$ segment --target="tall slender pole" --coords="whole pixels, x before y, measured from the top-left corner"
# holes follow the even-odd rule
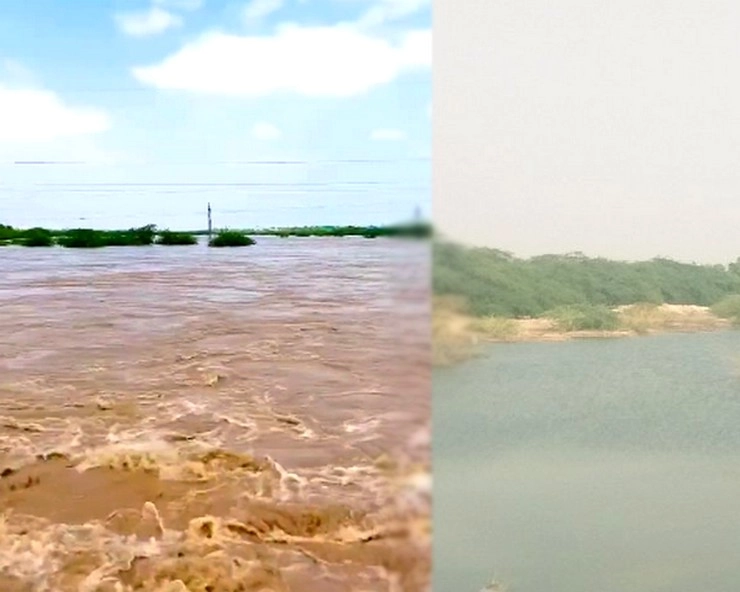
[[[211,241],[212,237],[212,214],[211,205],[209,201],[208,206],[208,236],[209,242]]]

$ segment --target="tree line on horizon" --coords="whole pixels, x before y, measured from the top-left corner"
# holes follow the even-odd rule
[[[79,228],[64,230],[51,230],[39,227],[27,229],[17,229],[11,226],[0,224],[0,245],[15,245],[27,247],[51,247],[56,245],[68,248],[89,249],[108,247],[163,245],[164,246],[181,246],[197,244],[198,238],[192,233],[157,229],[156,225],[151,224],[126,230],[98,230],[87,228]],[[252,245],[255,241],[244,233],[239,231],[221,230],[208,242],[211,247],[231,247]]]
[[[67,247],[142,246],[154,244],[169,245],[191,245],[197,243],[197,236],[209,235],[208,231],[180,231],[160,230],[153,224],[126,230],[98,230],[87,228],[52,230],[39,227],[21,229],[0,223],[0,245],[18,245],[30,247],[52,246],[56,244]],[[408,224],[400,224],[380,226],[311,226],[244,230],[230,229],[222,229],[215,232],[210,244],[214,246],[244,246],[254,242],[248,235],[263,236],[271,235],[284,238],[295,237],[321,237],[410,238],[425,239],[432,235],[432,226],[422,221]]]
[[[432,288],[435,295],[455,297],[463,301],[467,312],[475,316],[497,316],[517,318],[542,316],[555,309],[572,306],[589,306],[612,307],[637,303],[713,305],[728,297],[740,294],[740,259],[728,265],[707,265],[679,262],[666,258],[655,258],[647,261],[631,262],[612,260],[601,257],[589,257],[581,253],[537,256],[525,259],[497,249],[465,246],[446,241],[434,243]]]

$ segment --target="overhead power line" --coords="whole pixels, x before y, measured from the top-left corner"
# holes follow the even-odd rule
[[[130,167],[164,166],[316,166],[349,164],[356,165],[431,163],[430,157],[412,157],[410,158],[387,159],[359,158],[355,159],[293,160],[224,160],[208,161],[204,160],[140,161],[109,163],[102,161],[31,159],[21,159],[6,161],[0,161],[0,166],[36,166],[61,165],[78,166],[82,165],[91,166]]]

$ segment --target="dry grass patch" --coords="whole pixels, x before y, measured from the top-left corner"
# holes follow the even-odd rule
[[[617,309],[620,325],[624,328],[635,332],[641,334],[667,329],[673,320],[671,313],[659,305],[650,303],[639,303],[632,305],[622,306]]]
[[[661,331],[689,331],[717,329],[727,325],[727,321],[721,318],[707,307],[692,305],[683,305],[638,303],[633,305],[623,306],[617,309],[621,326],[640,334]]]
[[[482,338],[494,340],[508,341],[514,340],[519,336],[520,330],[520,325],[516,320],[508,318],[492,316],[478,318],[472,319],[469,324],[469,329],[473,332],[479,334]]]

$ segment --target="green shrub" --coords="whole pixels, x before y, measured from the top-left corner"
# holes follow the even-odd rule
[[[89,229],[75,229],[69,230],[60,235],[57,240],[60,245],[69,248],[98,248],[112,246],[147,246],[153,244],[156,231],[155,225],[148,225],[143,227],[120,231],[105,231]]]
[[[214,247],[236,247],[249,246],[255,244],[255,241],[244,233],[237,231],[224,230],[220,232],[209,242],[209,246]]]
[[[542,316],[550,318],[554,321],[557,328],[562,331],[601,330],[607,331],[611,330],[615,330],[620,326],[619,317],[617,313],[605,306],[583,304],[557,307]]]
[[[102,239],[106,246],[148,246],[153,244],[156,234],[156,228],[153,224],[137,228],[133,228],[123,231],[103,231],[103,235]]]
[[[433,229],[430,224],[422,222],[415,222],[415,223],[395,225],[377,229],[379,231],[377,236],[386,236],[396,238],[408,238],[423,239],[432,237],[433,233]]]
[[[740,324],[740,294],[734,294],[726,297],[714,304],[711,308],[712,313],[721,318],[732,320],[735,324]]]
[[[8,242],[19,237],[20,233],[21,232],[11,226],[7,225],[0,224],[0,241],[4,241],[6,245],[10,243]]]
[[[157,233],[155,224],[150,224],[142,227],[130,229],[130,230],[126,232],[132,234],[135,238],[135,245],[146,246],[153,244]]]
[[[403,238],[428,238],[432,233],[432,226],[426,223],[413,223],[384,226],[315,226],[274,228],[254,230],[248,230],[248,234],[259,235],[272,235],[280,237],[345,237],[354,236],[368,238],[386,237]]]
[[[101,240],[105,246],[138,246],[138,242],[136,236],[132,233],[124,231],[110,231],[106,232],[103,232],[101,236]]]
[[[57,239],[58,243],[62,246],[68,248],[100,248],[106,246],[104,232],[91,229],[73,229],[68,231]]]
[[[160,232],[155,242],[160,245],[172,246],[179,245],[192,245],[197,244],[197,237],[192,234],[185,232],[175,232],[173,231],[165,230]]]
[[[54,245],[54,239],[51,232],[46,229],[37,227],[27,230],[21,240],[21,245],[28,247],[49,247]]]

